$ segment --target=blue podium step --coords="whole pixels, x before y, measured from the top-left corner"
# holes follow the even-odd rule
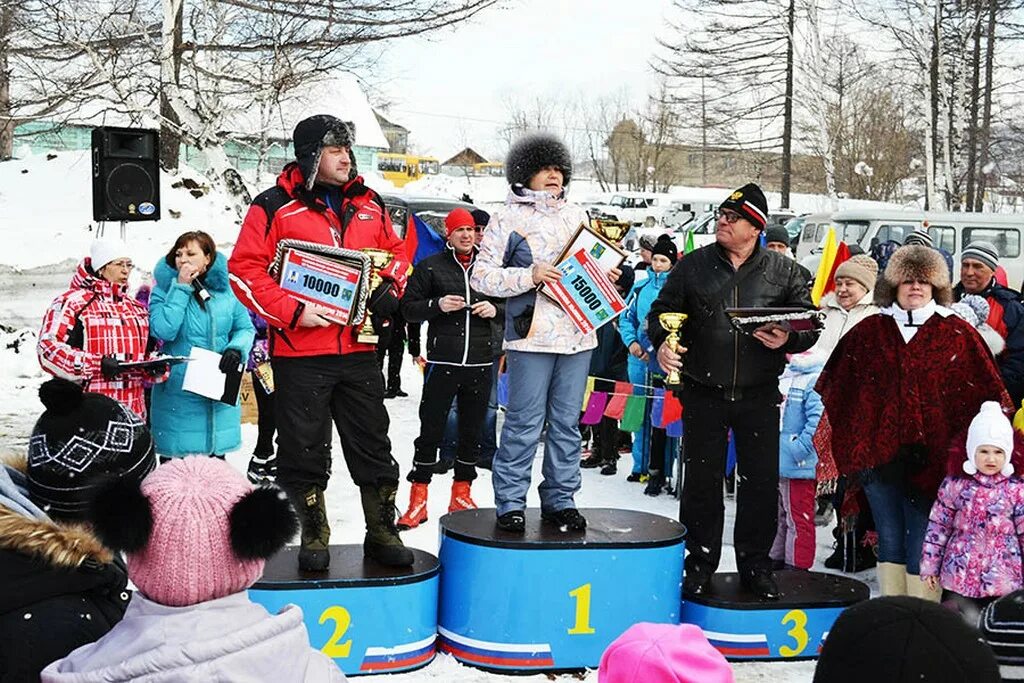
[[[571,532],[541,521],[539,510],[527,510],[526,533],[519,534],[497,529],[494,509],[466,510],[441,517],[439,648],[464,663],[484,670],[527,673],[568,671],[597,666],[604,648],[631,625],[640,621],[678,623],[685,529],[678,521],[640,511],[603,509],[581,509],[589,524],[585,531]]]
[[[413,548],[415,560],[411,567],[387,567],[364,558],[362,545],[332,545],[330,566],[327,572],[301,572],[297,565],[298,548],[290,545],[268,561],[262,578],[249,591],[250,597],[274,613],[287,604],[296,604],[302,608],[311,643],[334,659],[347,676],[414,670],[428,664],[435,656],[439,574],[439,560],[431,554]]]
[[[816,658],[831,626],[845,608],[870,597],[870,589],[863,582],[844,576],[809,571],[783,570],[774,573],[783,597],[776,601],[764,601],[743,588],[737,573],[718,573],[712,579],[709,591],[699,596],[684,593],[680,621],[700,626],[713,646],[730,660],[799,660]]]

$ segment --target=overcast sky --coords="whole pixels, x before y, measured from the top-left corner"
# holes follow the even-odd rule
[[[487,156],[504,152],[496,133],[508,116],[507,98],[528,99],[534,94],[546,97],[581,91],[598,95],[609,94],[627,86],[631,97],[641,100],[655,83],[649,64],[670,0],[510,0],[500,3],[509,9],[491,9],[470,23],[425,39],[411,38],[390,45],[372,77],[392,104],[388,117],[411,130],[411,143],[422,153],[431,153],[444,160],[468,144]]]

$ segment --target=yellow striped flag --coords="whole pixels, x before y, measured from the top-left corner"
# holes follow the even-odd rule
[[[819,265],[815,278],[811,295],[813,304],[816,306],[820,305],[820,301],[826,290],[837,254],[838,248],[834,227],[830,226],[824,242],[824,246]]]

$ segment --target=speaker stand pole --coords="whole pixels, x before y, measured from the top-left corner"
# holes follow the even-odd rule
[[[96,238],[98,239],[103,237],[105,225],[105,221],[99,221],[97,225]]]
[[[120,223],[120,238],[122,242],[126,242],[126,231],[127,221],[122,220]]]

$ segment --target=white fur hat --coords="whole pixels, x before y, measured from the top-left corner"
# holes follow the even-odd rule
[[[968,431],[967,442],[967,459],[963,465],[964,471],[970,475],[976,474],[978,470],[975,460],[975,453],[980,446],[989,445],[1001,448],[1006,453],[1006,459],[1002,471],[1003,476],[1011,476],[1014,472],[1011,461],[1014,445],[1014,439],[1013,428],[1009,419],[1005,416],[999,403],[992,401],[986,401],[982,405],[978,414],[972,421]]]
[[[129,251],[126,244],[119,239],[109,238],[102,238],[94,241],[90,248],[90,264],[94,272],[98,273],[100,269],[112,261],[122,257],[128,257]]]

